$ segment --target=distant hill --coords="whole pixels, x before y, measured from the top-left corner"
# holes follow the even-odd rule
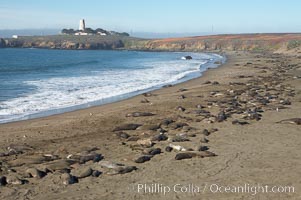
[[[0,30],[0,38],[11,38],[13,34],[14,35],[29,36],[39,36],[52,35],[56,35],[60,33],[60,29],[20,29],[16,30],[10,29],[12,30]]]

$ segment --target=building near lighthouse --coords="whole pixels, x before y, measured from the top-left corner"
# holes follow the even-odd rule
[[[83,19],[81,19],[79,23],[79,30],[81,31],[85,31],[85,20]]]

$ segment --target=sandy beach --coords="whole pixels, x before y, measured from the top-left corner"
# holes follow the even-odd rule
[[[267,53],[255,53],[240,51],[226,51],[227,62],[218,68],[208,70],[199,78],[151,92],[118,102],[52,116],[0,125],[0,199],[157,199],[301,199],[301,169],[301,139],[300,135],[301,91],[301,71],[300,58],[301,50],[292,52]],[[244,191],[235,191],[238,187],[249,188]],[[255,188],[268,188],[268,192]]]

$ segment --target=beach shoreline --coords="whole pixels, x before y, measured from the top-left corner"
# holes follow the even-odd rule
[[[4,115],[3,119],[0,120],[0,124],[2,124],[14,122],[27,120],[55,115],[73,111],[80,110],[92,107],[103,105],[110,103],[117,102],[136,96],[143,93],[150,92],[154,90],[157,90],[168,85],[173,85],[188,81],[189,80],[197,78],[201,76],[203,72],[207,70],[207,68],[215,68],[226,61],[226,57],[225,56],[210,52],[199,52],[202,54],[210,54],[212,58],[205,63],[204,64],[200,64],[199,71],[190,72],[183,77],[174,81],[165,84],[161,84],[144,89],[131,92],[115,96],[108,97],[79,104],[71,105],[67,105],[63,107],[55,108],[50,108],[47,110],[41,110],[34,113],[27,113],[29,114],[24,113],[14,116]],[[194,54],[197,52],[187,52],[187,54]],[[181,52],[174,52],[177,53],[183,53]],[[8,117],[7,120],[5,117]]]
[[[300,194],[297,190],[301,185],[296,174],[301,163],[299,128],[297,124],[289,124],[275,123],[286,119],[300,117],[301,109],[300,83],[301,71],[297,56],[290,54],[254,53],[242,51],[226,51],[227,62],[221,66],[205,71],[200,77],[165,88],[161,88],[147,93],[148,95],[138,95],[125,100],[75,111],[29,120],[0,124],[0,139],[1,152],[6,152],[9,145],[14,144],[30,146],[29,150],[17,154],[0,157],[2,164],[2,175],[7,176],[12,174],[32,184],[10,185],[1,188],[0,196],[7,199],[26,197],[30,199],[71,199],[77,197],[88,199],[102,198],[109,199],[169,199],[180,198],[199,199],[200,195],[206,199],[239,199],[252,194],[236,193],[213,193],[209,191],[201,193],[171,192],[165,195],[161,193],[142,193],[129,189],[132,185],[157,183],[170,186],[174,184],[202,186],[205,184],[234,185],[252,184],[294,186],[297,191],[293,193],[259,194],[261,199],[296,199]],[[57,161],[63,162],[74,155],[80,155],[84,152],[102,154],[104,161],[121,163],[127,166],[134,166],[138,169],[129,172],[110,175],[111,171],[92,160],[82,163],[60,164],[61,169],[51,169]],[[201,158],[195,157],[176,161],[175,156],[180,153],[174,149],[171,153],[165,150],[171,143],[196,150],[202,145],[218,156]],[[75,177],[76,171],[87,167],[103,173],[98,177],[80,178],[78,183],[63,185],[62,174],[71,172]],[[151,146],[161,149],[161,153],[152,157],[148,162],[140,163],[133,161],[152,147],[146,147],[148,140],[165,131],[169,140],[155,140]],[[38,179],[24,177],[24,172],[31,167],[41,170],[49,169],[45,177]],[[142,125],[136,129],[119,129],[123,125],[128,123]],[[40,159],[40,156],[45,154],[54,156],[51,161]],[[182,133],[188,140],[173,142]],[[133,113],[149,113],[149,115],[133,117]],[[245,117],[244,113],[255,108],[258,109]],[[210,140],[204,144],[204,138]],[[170,124],[163,124],[171,119]],[[243,126],[242,122],[248,122]]]

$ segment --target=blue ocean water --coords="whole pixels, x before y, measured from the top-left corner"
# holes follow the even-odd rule
[[[141,93],[145,91],[158,88],[166,84],[176,83],[200,76],[200,72],[204,71],[209,67],[214,67],[213,61],[225,59],[217,54],[170,52],[149,52],[127,51],[63,50],[29,49],[7,49],[0,49],[0,123],[25,119],[48,115],[115,101]],[[194,58],[191,60],[183,60],[180,58],[189,54]]]

